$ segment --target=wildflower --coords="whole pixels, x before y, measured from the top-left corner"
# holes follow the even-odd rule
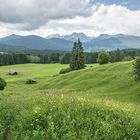
[[[63,93],[61,96],[62,100],[64,97]]]
[[[35,114],[39,113],[41,109],[41,108],[37,106],[37,107],[34,108],[33,111]]]

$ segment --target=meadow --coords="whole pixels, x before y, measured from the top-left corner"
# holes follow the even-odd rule
[[[0,92],[0,139],[5,140],[131,140],[140,140],[140,84],[134,81],[132,65],[132,61],[130,62],[121,62],[112,64],[100,65],[94,64],[96,65],[89,66],[83,70],[81,70],[62,75],[58,74],[61,68],[67,68],[67,65],[55,64],[49,64],[45,65],[39,64],[30,64],[0,67],[0,77],[4,78],[7,82],[7,86],[5,90]],[[25,82],[28,77],[36,79],[38,83],[33,85],[26,85]],[[9,76],[5,74],[10,70],[14,70],[19,72],[19,76]]]

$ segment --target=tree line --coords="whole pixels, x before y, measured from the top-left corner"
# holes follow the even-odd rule
[[[0,66],[9,65],[19,64],[32,63],[39,63],[44,64],[53,63],[70,64],[71,58],[72,53],[70,52],[63,52],[47,53],[47,51],[44,55],[44,53],[37,54],[15,53],[10,52],[8,53],[0,53]],[[114,51],[104,52],[106,53],[108,57],[108,61],[112,63],[115,62],[123,61],[127,61],[135,59],[135,57],[140,55],[140,50],[138,49],[130,49],[120,50],[118,49]],[[91,64],[98,63],[98,57],[101,52],[93,52],[87,53],[89,52],[83,52],[84,57],[83,58],[85,63],[87,64]]]

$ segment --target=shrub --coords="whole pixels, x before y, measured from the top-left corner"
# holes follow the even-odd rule
[[[134,62],[133,65],[133,73],[136,81],[140,81],[140,57],[137,57]]]
[[[4,90],[5,86],[6,88],[6,83],[4,79],[0,78],[0,90]]]
[[[70,72],[72,70],[69,68],[64,68],[66,69],[61,69],[59,73],[60,74],[64,74]]]
[[[59,74],[58,74],[54,75],[52,76],[55,77],[59,76]]]
[[[99,64],[107,64],[109,61],[109,54],[105,52],[101,52],[103,53],[99,53],[97,61]]]

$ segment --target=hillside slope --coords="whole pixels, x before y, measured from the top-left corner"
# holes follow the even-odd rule
[[[140,100],[140,84],[135,82],[134,79],[132,71],[132,62],[121,62],[119,63],[109,64],[100,66],[98,65],[93,65],[93,68],[88,68],[84,70],[76,71],[78,72],[72,72],[68,74],[63,75],[52,79],[48,81],[44,87],[44,88],[49,89],[53,88],[60,89],[66,89],[79,91],[86,92],[84,91],[89,92],[95,95],[96,96],[102,96],[102,97],[106,96],[111,97],[115,99],[121,99],[127,100],[125,99],[134,100],[135,102]]]

